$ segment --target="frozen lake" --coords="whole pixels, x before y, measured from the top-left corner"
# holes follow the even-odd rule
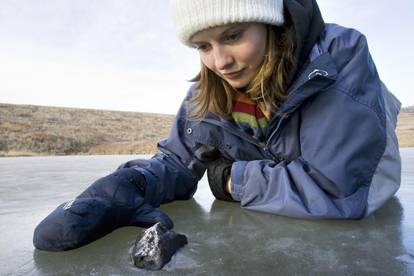
[[[35,251],[32,242],[33,227],[59,204],[73,198],[97,178],[109,174],[120,164],[137,156],[84,156],[0,158],[0,275],[135,275],[139,274],[160,275],[164,274],[245,275],[256,274],[263,275],[322,274],[355,275],[362,274],[385,275],[414,275],[414,148],[405,148],[401,150],[403,162],[402,185],[396,197],[392,198],[384,208],[362,221],[307,221],[254,212],[241,209],[237,203],[214,201],[205,178],[201,182],[193,200],[174,202],[160,207],[173,219],[176,231],[187,235],[189,242],[161,272],[146,272],[135,268],[130,260],[129,254],[136,238],[142,229],[135,227],[122,228],[91,244],[75,250],[57,253]]]

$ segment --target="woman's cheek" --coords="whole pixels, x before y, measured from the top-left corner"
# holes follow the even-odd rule
[[[257,66],[261,64],[264,58],[264,49],[261,48],[263,47],[251,47],[251,48],[249,52],[249,63],[253,65],[253,66]]]
[[[213,71],[214,71],[213,64],[214,66],[214,61],[211,56],[212,55],[204,54],[200,54],[201,62],[209,69]]]

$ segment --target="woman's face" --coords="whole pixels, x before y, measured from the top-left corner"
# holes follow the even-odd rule
[[[266,45],[267,30],[265,25],[260,23],[236,23],[212,28],[198,32],[192,37],[191,41],[194,47],[198,49],[202,63],[207,67],[229,83],[234,89],[246,87],[254,77],[262,63],[265,55]]]

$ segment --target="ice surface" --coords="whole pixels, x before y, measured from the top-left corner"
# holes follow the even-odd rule
[[[322,275],[359,275],[363,274],[380,275],[414,275],[414,266],[412,259],[414,247],[414,148],[401,149],[403,164],[401,190],[383,208],[366,219],[358,221],[319,221],[301,220],[244,210],[237,203],[214,201],[205,178],[200,183],[193,200],[178,201],[161,206],[161,210],[169,214],[175,223],[174,230],[187,236],[188,244],[177,252],[170,262],[157,272],[138,269],[133,265],[130,256],[136,237],[143,229],[136,227],[127,227],[119,229],[97,241],[76,250],[55,253],[33,250],[32,238],[34,227],[59,204],[74,198],[94,180],[111,172],[120,164],[137,156],[81,156],[0,158],[0,275],[172,275],[190,274],[195,275]]]

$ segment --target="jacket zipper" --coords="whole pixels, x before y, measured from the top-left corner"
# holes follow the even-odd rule
[[[280,116],[279,122],[278,123],[276,127],[271,133],[269,137],[266,141],[265,148],[264,146],[264,151],[268,152],[268,148],[271,140],[275,136],[284,120],[289,116],[285,115],[291,113],[299,107],[295,106],[278,115],[274,115],[277,116],[275,117]],[[311,74],[315,75],[320,71],[325,72],[322,74],[318,74],[323,76],[321,77],[327,78],[328,74],[325,70],[315,69],[308,75],[308,79],[293,90],[289,91],[288,95],[293,95],[295,92],[312,79]],[[285,159],[281,156],[274,156],[272,153],[272,156],[279,161],[283,161]],[[302,75],[297,79],[300,79],[304,76]],[[270,151],[269,154],[271,154]]]
[[[286,116],[282,115],[274,131],[272,131],[270,136],[269,137],[266,141],[265,147],[264,148],[265,152],[269,152],[269,154],[270,154],[280,162],[284,159],[280,156],[275,156],[271,153],[268,150],[269,145],[271,140],[275,134],[276,134],[285,118],[285,117]]]

